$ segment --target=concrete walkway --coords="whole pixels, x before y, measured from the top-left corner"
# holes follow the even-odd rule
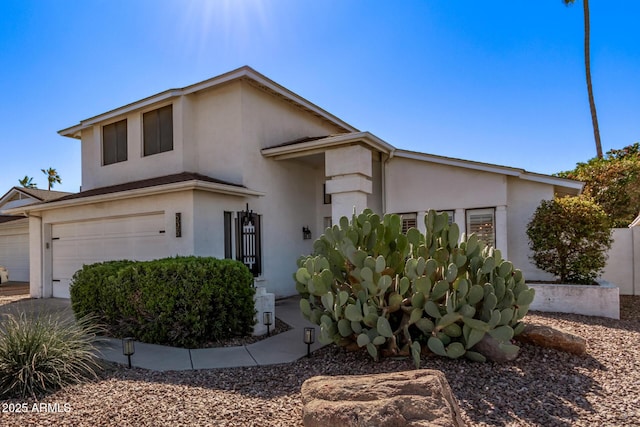
[[[318,342],[319,328],[303,318],[300,312],[298,296],[276,301],[275,316],[293,328],[255,343],[243,346],[200,349],[186,349],[135,342],[135,353],[131,358],[132,366],[158,371],[208,369],[278,364],[296,361],[307,354],[307,345],[303,342],[304,327],[316,327],[316,342],[311,347],[311,352],[323,346]],[[68,299],[31,299],[0,306],[0,315],[8,312],[25,311],[29,313],[59,313],[73,316]],[[122,354],[122,343],[120,339],[100,338],[98,345],[100,359],[127,365],[127,357]]]

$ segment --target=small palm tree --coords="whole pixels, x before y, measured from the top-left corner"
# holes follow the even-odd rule
[[[51,168],[47,169],[41,169],[42,172],[47,176],[48,182],[48,190],[50,191],[53,186],[57,183],[59,184],[61,183],[61,179],[57,172],[55,168]]]
[[[33,177],[30,177],[26,175],[25,176],[23,179],[19,179],[19,182],[22,187],[27,188],[37,188],[37,184],[33,182]]]

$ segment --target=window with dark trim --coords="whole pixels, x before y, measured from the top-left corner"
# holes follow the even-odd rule
[[[102,131],[102,155],[103,165],[107,165],[125,161],[127,160],[127,119],[103,126]]]
[[[323,204],[331,204],[332,202],[332,195],[327,193],[326,190],[326,184],[323,184]]]
[[[143,129],[144,151],[144,156],[151,155],[173,150],[173,122],[172,104],[143,114]]]
[[[225,211],[224,214],[224,255],[225,259],[233,259],[232,242],[232,232],[233,216],[233,212]]]

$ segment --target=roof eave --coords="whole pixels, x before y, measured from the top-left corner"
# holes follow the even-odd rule
[[[574,190],[581,192],[584,186],[583,182],[541,174],[530,172],[523,169],[477,162],[468,160],[458,159],[422,153],[418,153],[404,150],[397,150],[394,156],[417,160],[426,161],[446,165],[481,171],[485,172],[502,174],[519,178],[525,180],[547,184]]]
[[[138,110],[181,96],[182,89],[171,89],[160,93],[126,105],[99,115],[83,120],[77,125],[57,131],[59,135],[73,138],[80,139],[82,130],[89,128],[98,123],[106,121],[129,113]]]
[[[92,204],[100,202],[106,202],[118,200],[125,200],[145,196],[192,190],[199,190],[234,196],[245,197],[249,196],[256,197],[260,197],[265,195],[265,193],[245,188],[226,184],[209,182],[197,180],[190,180],[181,182],[142,188],[79,198],[43,203],[10,209],[5,212],[11,215],[23,214],[26,215],[33,213],[73,206],[73,207]]]
[[[391,153],[396,149],[392,145],[377,137],[369,132],[355,132],[337,135],[302,143],[262,149],[263,156],[273,158],[277,160],[283,160],[324,151],[338,146],[356,143],[362,143],[380,152],[387,154]]]
[[[98,123],[174,98],[198,92],[241,79],[249,79],[283,97],[290,100],[316,115],[350,132],[356,132],[357,129],[335,116],[256,71],[250,67],[244,66],[237,69],[201,82],[179,89],[171,89],[90,118],[82,121],[77,125],[63,129],[57,132],[63,136],[79,139],[81,131]]]

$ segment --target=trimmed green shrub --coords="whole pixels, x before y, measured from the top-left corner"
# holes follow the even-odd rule
[[[431,209],[425,217],[426,234],[413,227],[403,234],[399,215],[386,215],[382,218],[368,210],[350,220],[344,217],[315,241],[313,254],[299,259],[295,277],[297,289],[302,297],[300,305],[303,316],[320,326],[319,340],[324,343],[333,343],[351,349],[366,348],[371,357],[411,355],[419,368],[423,344],[433,353],[453,359],[463,357],[480,362],[486,358],[473,348],[487,334],[498,341],[498,349],[510,355],[520,350],[510,340],[525,327],[521,321],[534,297],[534,291],[526,286],[522,272],[502,258],[499,250],[484,245],[475,235],[461,236],[457,224],[448,224],[447,213],[438,214]]]
[[[170,345],[189,348],[200,347],[212,341],[217,341],[237,336],[249,335],[252,331],[255,319],[253,276],[245,265],[235,260],[200,257],[177,257],[145,262],[132,262],[122,261],[86,266],[75,274],[70,288],[72,308],[79,315],[90,313],[106,326],[110,334],[117,337],[132,336],[143,342]]]
[[[590,198],[583,196],[557,198],[553,200],[541,202],[528,225],[527,233],[533,253],[532,258],[537,267],[555,275],[563,283],[590,284],[600,275],[606,264],[607,252],[612,242],[609,218],[603,209]]]
[[[29,316],[22,313],[18,315],[5,315],[0,328],[0,398],[35,398],[69,385],[97,377],[96,371],[101,367],[94,355],[96,351],[94,340],[98,329],[86,318],[75,321],[51,315]]]

